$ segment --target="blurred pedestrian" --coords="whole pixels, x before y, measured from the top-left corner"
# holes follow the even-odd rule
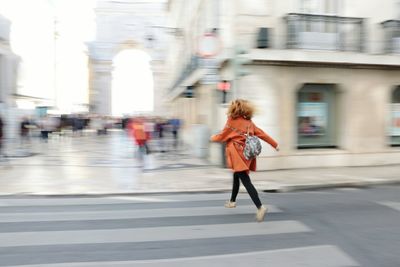
[[[72,125],[73,135],[78,135],[82,136],[83,134],[84,125],[85,121],[84,122],[83,116],[79,115],[77,116],[72,117]]]
[[[128,126],[129,121],[129,117],[126,117],[124,116],[121,121],[121,126],[123,130],[126,130]]]
[[[173,140],[173,145],[175,149],[177,149],[179,140],[179,131],[181,124],[180,120],[178,118],[174,118],[170,120],[169,123],[171,125],[171,129],[173,136],[174,142]]]
[[[259,198],[257,191],[253,185],[249,176],[249,171],[256,171],[256,158],[254,157],[247,159],[244,153],[245,143],[247,135],[256,136],[268,143],[278,151],[278,143],[253,123],[251,119],[254,113],[254,108],[250,102],[246,100],[239,99],[231,102],[230,106],[227,113],[228,118],[224,128],[220,133],[212,136],[210,141],[219,142],[226,142],[226,160],[228,165],[233,171],[233,183],[232,192],[230,200],[225,203],[226,208],[236,208],[236,198],[238,194],[241,181],[257,208],[256,218],[258,222],[263,221],[268,208],[263,206]]]
[[[2,161],[4,161],[5,165],[3,165],[7,168],[11,168],[12,167],[5,153],[4,141],[5,131],[5,124],[0,115],[0,159],[3,158]]]
[[[150,118],[146,118],[144,122],[144,128],[146,135],[146,140],[147,138],[146,144],[146,148],[147,154],[150,154],[151,152],[150,146],[150,142],[152,139],[154,135],[154,130],[155,126],[154,122],[152,122]]]
[[[49,134],[53,133],[59,126],[60,125],[60,121],[55,118],[54,118],[47,115],[45,117],[41,118],[40,123],[41,137],[43,141],[47,142],[49,138]]]
[[[158,139],[158,144],[159,150],[161,153],[165,153],[166,152],[166,148],[164,139],[165,135],[166,125],[165,121],[161,118],[159,118],[156,122],[155,129],[157,133],[156,135]]]
[[[2,128],[4,128],[4,124],[2,119],[0,116],[0,156],[4,156],[3,153],[2,147],[3,141],[3,136],[4,132],[3,134],[4,129]]]
[[[144,121],[140,118],[135,118],[131,120],[130,128],[129,126],[131,135],[135,141],[135,142],[138,147],[139,157],[141,160],[145,157],[143,156],[148,153],[147,142],[148,137],[145,130]]]
[[[24,146],[24,145],[29,143],[29,135],[31,124],[31,123],[27,117],[23,117],[23,118],[20,124],[20,137],[21,145]]]
[[[97,135],[101,135],[102,133],[102,126],[103,128],[101,117],[99,115],[95,115],[91,118],[90,123],[90,128],[91,128],[95,131]]]

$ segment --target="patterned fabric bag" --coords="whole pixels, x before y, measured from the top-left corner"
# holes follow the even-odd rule
[[[261,153],[261,149],[262,149],[261,143],[258,137],[254,135],[249,135],[249,126],[248,129],[246,136],[245,145],[243,153],[246,159],[249,160],[255,158]]]
[[[249,127],[251,126],[248,126],[247,133],[245,134],[242,133],[236,129],[232,127],[229,127],[233,130],[241,135],[245,136],[245,144],[243,152],[245,158],[248,160],[255,158],[261,153],[262,148],[261,143],[258,137],[254,135],[250,135],[249,132]]]

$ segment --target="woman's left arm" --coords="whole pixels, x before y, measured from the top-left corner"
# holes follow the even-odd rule
[[[278,148],[278,143],[271,137],[262,130],[255,125],[254,126],[255,131],[254,133],[255,135],[264,141],[268,143],[273,147],[276,149]]]

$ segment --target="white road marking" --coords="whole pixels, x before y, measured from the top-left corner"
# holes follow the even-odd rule
[[[19,267],[135,267],[139,266],[156,267],[204,267],[202,266],[213,267],[229,266],[231,267],[254,266],[268,266],[291,267],[297,266],[318,267],[355,267],[360,265],[353,259],[336,246],[328,245],[323,245],[319,246],[300,247],[294,248],[243,253],[196,257],[180,258],[153,260],[129,261],[97,262],[87,262],[69,263],[51,264],[29,265],[19,265]]]
[[[199,207],[177,208],[142,209],[110,210],[62,212],[64,211],[56,212],[42,212],[20,213],[4,213],[0,214],[0,222],[27,222],[50,221],[78,221],[85,220],[130,219],[148,218],[167,217],[173,217],[204,216],[227,215],[243,214],[256,213],[255,205],[239,206],[233,209],[227,209],[223,207],[221,202],[221,207]],[[268,212],[275,213],[282,211],[278,208],[271,205],[267,205],[268,209]]]
[[[211,225],[176,226],[143,228],[123,229],[91,230],[59,231],[2,233],[0,235],[0,247],[52,245],[113,243],[128,242],[141,242],[164,241],[214,238],[233,237],[259,235],[267,235],[289,233],[311,232],[312,230],[300,222],[287,220],[289,221],[275,221],[260,223],[217,224]]]
[[[389,202],[378,202],[379,204],[389,207],[398,211],[400,211],[400,202],[393,202],[387,201]]]

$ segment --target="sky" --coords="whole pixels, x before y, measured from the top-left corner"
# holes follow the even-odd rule
[[[86,43],[95,39],[95,14],[93,9],[96,4],[96,0],[0,0],[0,14],[11,20],[11,45],[13,52],[21,57],[17,94],[55,100],[60,112],[67,113],[79,111],[83,104],[88,104],[88,60]],[[124,68],[118,68],[118,77],[113,79],[117,83],[112,85],[113,91],[113,114],[124,114],[136,111],[147,111],[153,109],[153,104],[151,100],[153,96],[153,82],[149,64],[149,57],[143,53],[130,51],[124,54],[133,61],[130,63],[120,58],[113,63],[120,62],[125,68],[127,75],[121,75]],[[133,107],[123,101],[127,99],[140,99],[140,94],[144,94],[143,101],[138,101]],[[137,72],[136,80],[132,80],[133,71]],[[140,68],[134,61],[143,64]],[[131,88],[142,88],[137,90]],[[144,69],[146,73],[141,72]],[[132,103],[137,100],[131,100]]]
[[[11,49],[21,58],[17,94],[52,99],[57,99],[57,104],[67,112],[74,110],[73,106],[88,102],[87,86],[87,60],[85,42],[92,40],[94,36],[95,25],[93,8],[96,2],[92,0],[0,0],[0,13],[11,21]],[[57,31],[57,40],[53,37]]]

